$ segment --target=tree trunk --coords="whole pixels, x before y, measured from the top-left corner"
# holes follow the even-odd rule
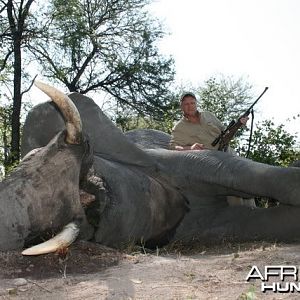
[[[22,51],[23,37],[25,25],[25,21],[28,16],[29,9],[34,0],[28,0],[25,4],[23,0],[17,4],[11,0],[7,0],[7,14],[9,22],[11,39],[12,39],[13,50],[14,60],[13,65],[14,73],[13,84],[14,82],[13,95],[13,103],[11,119],[11,151],[8,160],[8,164],[12,166],[19,162],[20,156],[20,119],[22,99],[22,92],[21,88],[22,76]]]
[[[11,147],[10,162],[12,165],[18,162],[20,157],[20,124],[21,102],[22,100],[21,89],[21,36],[15,36],[14,43],[14,84],[13,107],[11,125],[12,130],[11,133]]]

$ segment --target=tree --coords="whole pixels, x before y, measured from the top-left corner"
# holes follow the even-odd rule
[[[48,30],[31,42],[30,47],[32,53],[39,62],[43,70],[43,75],[50,80],[58,80],[72,92],[76,91],[85,94],[92,91],[103,91],[114,97],[120,105],[126,106],[143,115],[151,115],[158,119],[164,117],[164,111],[170,107],[169,86],[172,82],[174,77],[173,60],[159,55],[155,42],[164,35],[161,25],[150,17],[145,10],[148,0],[74,0],[68,1],[52,0],[43,12],[45,20],[41,27],[47,26]]]
[[[160,130],[167,133],[171,133],[172,128],[174,124],[174,115],[177,111],[169,109],[171,110],[167,110],[164,116],[161,120],[157,120],[150,116],[144,116],[139,114],[135,114],[129,110],[123,110],[121,111],[115,110],[112,120],[115,122],[116,126],[120,128],[124,132],[135,129],[153,129]]]
[[[200,100],[199,103],[202,110],[206,110],[214,112],[219,119],[225,124],[230,122],[231,120],[236,119],[244,112],[245,112],[252,103],[251,90],[251,85],[242,78],[240,78],[235,81],[230,77],[226,77],[222,74],[219,78],[211,77],[201,86],[196,87],[189,86],[188,90],[193,92],[197,95]],[[115,117],[115,121],[124,131],[136,128],[154,128],[165,132],[170,133],[175,121],[179,120],[182,115],[180,108],[179,99],[183,92],[187,91],[187,89],[182,86],[177,86],[172,89],[174,93],[170,94],[169,107],[164,112],[164,119],[158,121],[150,117],[142,120],[140,115],[135,114],[131,111],[121,109],[117,106],[113,113]],[[240,131],[238,135],[242,135]]]
[[[9,155],[5,158],[9,161],[8,164],[13,164],[19,161],[20,153],[20,129],[21,125],[20,120],[22,101],[23,94],[29,89],[22,91],[22,78],[26,77],[22,69],[23,62],[22,57],[22,50],[32,33],[30,19],[29,10],[34,0],[20,1],[15,1],[9,0],[5,1],[1,0],[0,15],[0,44],[2,48],[2,56],[0,60],[1,64],[0,69],[1,72],[8,68],[12,70],[12,81],[10,81],[13,88],[12,96],[13,100],[10,124],[11,128],[10,151]]]
[[[240,116],[249,108],[253,101],[252,98],[252,86],[243,78],[233,79],[233,77],[227,76],[221,74],[217,77],[214,76],[205,81],[203,85],[191,90],[199,97],[200,109],[213,112],[226,127],[232,120],[236,120]],[[238,131],[236,135],[237,138],[231,141],[231,147],[236,148],[239,142],[238,137],[242,136],[249,129],[246,127]]]
[[[200,105],[203,110],[207,110],[212,112],[225,124],[229,124],[231,120],[235,120],[244,112],[248,109],[252,102],[252,87],[245,79],[241,78],[235,80],[228,76],[227,78],[223,75],[217,77],[212,77],[205,81],[203,86],[196,89],[196,93],[200,96]]]
[[[0,178],[4,176],[9,170],[10,166],[8,162],[9,162],[9,152],[10,146],[9,148],[10,134],[11,128],[9,122],[11,114],[12,109],[10,105],[6,104],[4,104],[0,106],[0,125],[1,123],[0,130],[0,166],[3,166],[3,169],[0,170]]]
[[[156,119],[163,118],[165,109],[171,106],[168,86],[174,78],[173,60],[159,55],[155,42],[164,35],[161,25],[150,18],[145,10],[148,0],[118,0],[109,1],[75,0],[67,1],[55,0],[48,2],[36,1],[33,6],[34,0],[0,1],[0,45],[2,49],[0,56],[0,75],[10,69],[11,74],[5,78],[5,86],[8,90],[7,95],[12,94],[11,98],[7,98],[7,102],[12,102],[12,113],[6,124],[11,127],[8,140],[10,144],[7,158],[10,164],[18,162],[20,150],[20,133],[21,127],[20,116],[23,96],[29,89],[33,81],[27,83],[27,89],[22,88],[29,77],[26,68],[31,62],[26,50],[30,48],[31,58],[35,59],[43,69],[44,74],[51,81],[60,80],[69,90],[84,93],[101,90],[113,96],[123,108],[130,107],[135,110],[141,115],[147,114]]]
[[[214,112],[219,119],[225,124],[228,124],[231,120],[235,120],[246,111],[253,102],[252,97],[251,85],[242,78],[235,81],[229,77],[221,76],[220,78],[212,77],[205,82],[203,86],[195,89],[195,91],[200,97],[200,105],[202,109]],[[256,128],[253,133],[252,146],[247,157],[256,161],[274,165],[286,166],[295,160],[300,159],[299,154],[299,148],[297,151],[297,136],[287,132],[283,124],[277,126],[270,120],[265,120],[255,126]],[[247,156],[248,152],[248,141],[249,137],[245,137],[242,130],[237,133],[236,139],[230,144],[241,156]],[[299,119],[299,116],[294,117]]]
[[[250,150],[249,158],[259,162],[265,163],[273,165],[283,166],[287,166],[291,163],[297,160],[300,160],[300,149],[296,150],[297,144],[297,135],[293,135],[287,132],[283,124],[276,126],[272,120],[265,120],[256,124],[256,128],[253,133],[253,141],[252,146]],[[245,156],[245,147],[242,146],[240,150],[241,155]]]

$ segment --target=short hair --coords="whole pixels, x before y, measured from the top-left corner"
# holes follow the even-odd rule
[[[180,100],[180,105],[182,103],[185,97],[189,96],[195,99],[196,101],[197,99],[194,93],[190,92],[185,92],[181,95]]]

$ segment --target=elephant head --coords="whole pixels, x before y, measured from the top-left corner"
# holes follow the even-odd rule
[[[85,209],[88,220],[94,227],[94,240],[111,246],[119,246],[129,241],[148,241],[148,243],[160,244],[168,240],[170,235],[181,220],[188,209],[185,197],[169,184],[149,175],[156,167],[156,162],[143,150],[139,148],[126,137],[103,113],[93,100],[77,93],[73,93],[69,95],[76,106],[81,116],[83,132],[89,139],[90,146],[93,150],[93,164],[86,176],[80,181],[79,186],[84,196],[88,195],[93,199]],[[47,144],[50,137],[64,129],[64,123],[62,117],[51,102],[47,102],[38,105],[29,112],[24,126],[22,146],[23,155],[32,150]]]
[[[89,145],[82,135],[82,126],[80,116],[72,101],[62,93],[55,89],[40,82],[35,82],[38,87],[49,95],[62,115],[65,121],[65,128],[52,137],[47,144],[27,154],[16,169],[4,180],[0,184],[0,250],[20,249],[26,245],[36,242],[47,234],[52,234],[70,222],[85,227],[86,221],[85,215],[79,200],[79,180],[90,161]],[[73,237],[78,231],[75,225],[72,229]]]
[[[218,242],[228,239],[235,241],[246,241],[259,239],[292,241],[300,238],[300,206],[300,168],[294,167],[284,168],[262,164],[231,154],[213,150],[191,151],[173,151],[167,149],[169,135],[156,131],[135,131],[125,135],[109,120],[91,99],[76,93],[68,95],[80,113],[83,136],[87,135],[92,159],[85,153],[85,142],[70,146],[67,142],[53,150],[51,146],[62,136],[65,128],[63,118],[51,102],[47,102],[36,106],[29,113],[25,122],[22,145],[23,155],[36,148],[44,147],[32,156],[40,155],[50,165],[61,172],[60,181],[54,171],[48,176],[53,176],[51,186],[46,184],[48,194],[54,193],[56,197],[62,196],[58,202],[48,201],[37,203],[39,207],[48,209],[51,203],[57,209],[53,216],[48,216],[48,227],[36,226],[34,232],[39,234],[52,227],[49,223],[63,226],[79,215],[93,227],[92,241],[118,247],[129,241],[144,241],[149,245],[156,246],[176,240],[192,241],[196,239],[204,243]],[[230,207],[227,202],[227,196],[245,197],[262,196],[275,198],[280,204],[274,208],[264,209],[245,207]],[[26,159],[20,166],[25,170],[31,170],[32,184],[41,185],[40,168],[31,168],[32,163]],[[79,195],[88,196],[90,200],[84,207],[84,213],[79,201]],[[68,154],[64,159],[49,161],[49,151],[54,155]],[[6,186],[14,195],[20,193],[11,186]],[[39,192],[37,188],[30,193],[39,199]],[[28,239],[29,233],[22,235],[23,240]],[[66,194],[57,192],[66,189],[70,192]],[[58,182],[66,186],[56,189]],[[61,203],[68,203],[69,207],[63,207]],[[17,178],[23,178],[21,173]]]

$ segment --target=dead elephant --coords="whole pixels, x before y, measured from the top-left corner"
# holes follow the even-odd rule
[[[81,231],[84,237],[92,230],[91,240],[111,246],[119,247],[128,242],[146,242],[149,246],[161,245],[176,240],[192,241],[196,239],[204,243],[216,243],[228,238],[232,241],[271,240],[293,241],[299,239],[300,195],[300,169],[296,167],[284,168],[269,166],[218,151],[177,152],[164,149],[168,142],[168,135],[155,131],[138,131],[125,135],[108,119],[91,99],[73,92],[70,97],[79,111],[82,123],[83,138],[79,144],[52,149],[50,139],[63,134],[65,123],[63,118],[53,103],[49,102],[38,105],[31,110],[25,122],[22,146],[23,155],[36,148],[44,147],[21,164],[21,169],[30,170],[30,160],[43,160],[56,170],[60,178],[54,172],[50,174],[56,178],[56,184],[49,186],[36,168],[27,173],[12,175],[26,182],[26,176],[33,176],[36,188],[24,196],[31,198],[33,193],[36,201],[26,200],[33,206],[45,207],[45,213],[49,214],[47,224],[43,224],[43,217],[36,218],[33,214],[20,217],[9,230],[13,232],[22,224],[23,218],[36,225],[33,230],[29,227],[18,243],[9,241],[9,231],[5,236],[0,232],[1,250],[23,247],[32,235],[42,234],[50,230],[55,231],[75,218],[81,220]],[[247,207],[229,207],[226,199],[227,195],[244,197],[261,196],[271,197],[280,202],[279,206],[268,209],[255,209]],[[75,154],[65,150],[74,147],[82,154],[76,156],[77,160],[62,163],[49,156],[48,152],[71,156]],[[76,182],[73,186],[73,193],[63,194],[69,179],[64,174],[73,174],[73,178]],[[10,201],[14,203],[20,192],[14,190],[12,186],[6,184],[1,190],[11,193]],[[15,209],[6,210],[3,206],[0,214],[8,220]],[[83,215],[79,195],[90,200],[85,205]],[[56,210],[52,217],[48,207],[52,206]],[[49,200],[45,203],[39,199],[43,196]],[[39,189],[44,191],[42,196]],[[64,201],[69,205],[63,206]],[[87,222],[90,226],[83,226]],[[61,193],[56,192],[57,188]]]

